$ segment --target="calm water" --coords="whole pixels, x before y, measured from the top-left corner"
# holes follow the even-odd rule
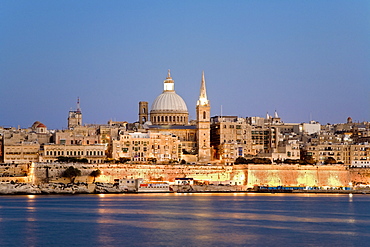
[[[133,194],[127,195],[11,196],[0,196],[0,246],[368,246],[370,242],[370,196],[366,195],[309,195],[269,194]]]

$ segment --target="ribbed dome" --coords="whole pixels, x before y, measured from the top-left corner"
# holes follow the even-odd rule
[[[151,109],[151,111],[160,112],[169,112],[184,113],[188,113],[187,107],[185,101],[179,95],[174,92],[176,91],[165,91],[156,98],[153,103]]]

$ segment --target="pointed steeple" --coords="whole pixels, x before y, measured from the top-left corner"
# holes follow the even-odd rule
[[[197,105],[209,105],[209,100],[207,98],[206,88],[205,81],[204,71],[202,71],[202,77],[200,90],[200,94],[199,99],[197,103]]]

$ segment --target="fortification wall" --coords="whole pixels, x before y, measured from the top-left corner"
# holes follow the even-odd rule
[[[101,175],[95,179],[96,182],[113,183],[114,179],[127,178],[142,178],[149,181],[168,181],[173,182],[177,178],[182,178],[186,177],[194,178],[198,180],[213,181],[223,181],[230,180],[233,173],[233,166],[211,166],[189,165],[155,165],[133,164],[62,164],[38,163],[33,165],[33,170],[34,178],[33,183],[38,184],[48,182],[69,182],[68,178],[61,178],[63,171],[67,169],[69,166],[73,166],[81,171],[81,176],[76,178],[75,182],[92,182],[93,178],[89,174],[93,171],[98,169],[101,171]]]
[[[96,182],[109,183],[114,183],[114,179],[129,178],[142,178],[148,181],[168,181],[172,182],[177,178],[193,178],[196,180],[200,180],[213,182],[218,181],[238,181],[238,185],[245,185],[248,187],[252,187],[256,185],[283,186],[309,186],[316,187],[320,186],[341,187],[346,187],[351,185],[366,184],[370,184],[370,169],[366,168],[350,168],[340,165],[317,166],[303,165],[236,165],[232,166],[212,165],[155,165],[133,164],[65,164],[35,163],[30,166],[28,172],[28,182],[39,184],[49,182],[58,182],[69,183],[69,179],[61,177],[62,173],[71,165],[81,170],[81,176],[77,177],[75,182],[81,182],[92,183],[94,178],[88,175],[93,171],[99,169],[102,175],[95,179]],[[26,176],[23,181],[27,181]],[[24,166],[21,171],[24,172]]]
[[[278,186],[284,185],[285,186],[306,186],[319,187],[323,186],[336,187],[349,187],[352,180],[351,175],[347,167],[339,165],[337,166],[321,166],[299,165],[249,165],[246,171],[246,184],[249,186],[261,185]]]

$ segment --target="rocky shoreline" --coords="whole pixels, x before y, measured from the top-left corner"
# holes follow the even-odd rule
[[[9,183],[0,183],[0,195],[9,195],[22,194],[26,195],[47,194],[78,194],[111,193],[122,193],[125,191],[118,188],[112,184],[105,184],[101,183],[97,184],[77,183],[72,184],[72,183],[67,184],[59,183],[52,183],[36,185],[25,183],[17,183],[13,184]]]
[[[61,183],[51,183],[36,185],[25,183],[0,183],[0,195],[31,195],[44,194],[42,195],[51,194],[102,194],[125,193],[138,193],[134,191],[128,191],[111,183],[96,183],[92,184],[84,183],[71,183],[67,184]],[[312,194],[370,194],[370,189],[343,190],[304,190],[288,191],[278,190],[262,191],[247,189],[243,186],[235,186],[193,185],[187,185],[183,186],[172,186],[169,192],[184,193],[291,193],[295,194],[299,193]],[[149,194],[154,192],[145,192]]]

